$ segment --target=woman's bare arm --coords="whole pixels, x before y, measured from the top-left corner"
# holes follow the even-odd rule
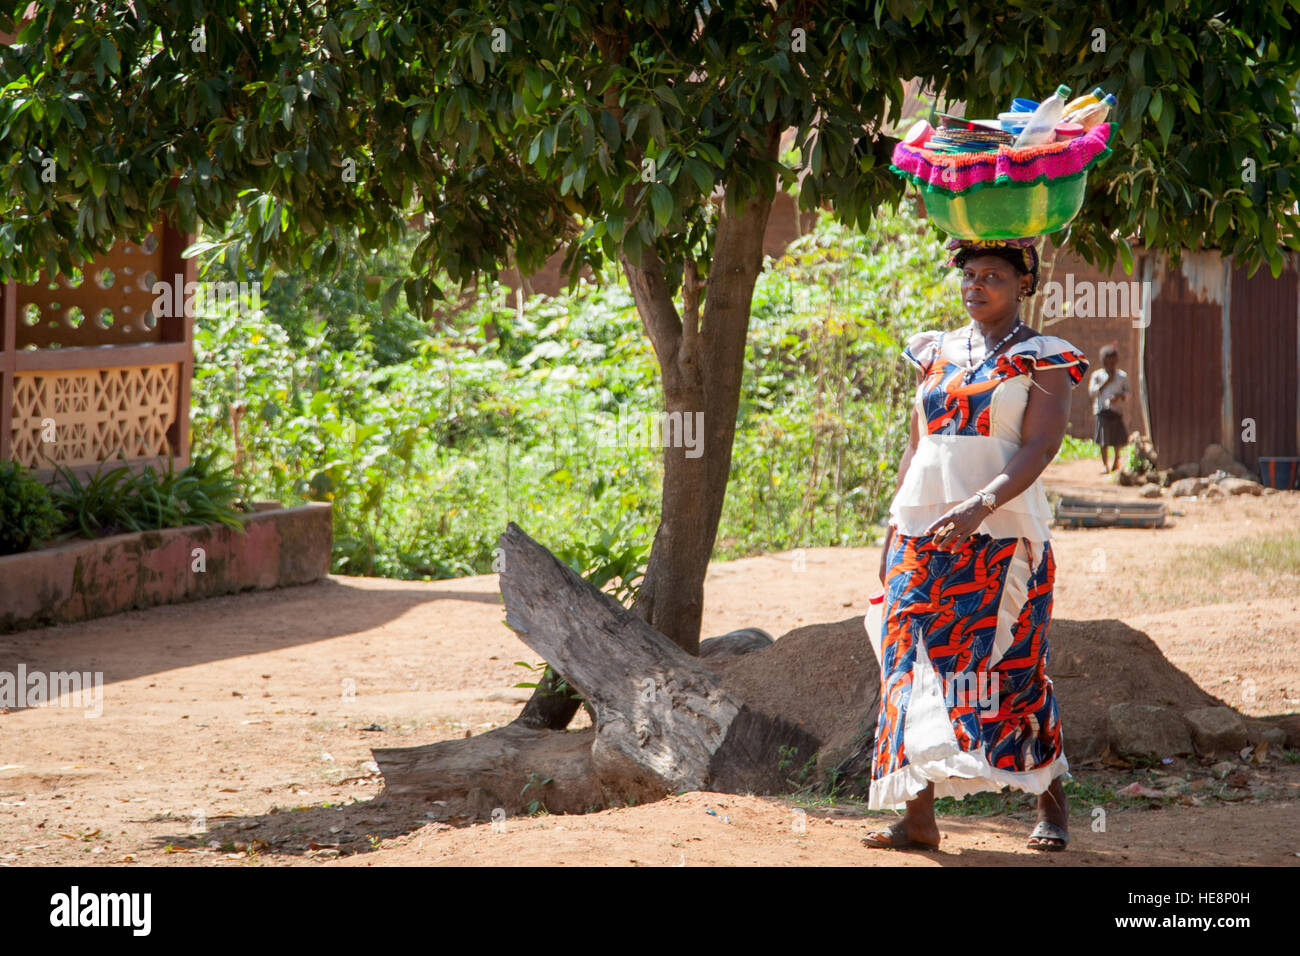
[[[919,442],[920,432],[919,417],[915,400],[911,407],[909,443],[902,456],[899,468],[896,490],[901,487]],[[888,554],[892,541],[894,529],[891,523],[887,528],[881,556],[880,577],[883,583]],[[917,369],[917,381],[918,387],[924,376],[920,369]]]

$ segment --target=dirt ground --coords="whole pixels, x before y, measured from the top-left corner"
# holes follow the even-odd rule
[[[103,672],[102,716],[69,706],[31,708],[0,715],[0,864],[273,865],[549,864],[656,865],[1063,865],[1300,864],[1300,765],[1277,752],[1220,780],[1208,761],[1182,760],[1152,768],[1075,767],[1070,851],[1043,855],[1023,847],[1034,816],[1026,798],[1011,799],[980,815],[941,814],[942,852],[903,854],[865,848],[859,837],[886,820],[855,803],[691,792],[650,805],[575,816],[517,816],[498,824],[438,821],[415,809],[374,799],[382,788],[370,748],[410,746],[482,732],[511,721],[529,692],[511,686],[533,676],[514,662],[538,660],[503,624],[496,575],[426,583],[334,576],[313,585],[150,609],[72,625],[0,635],[0,670]],[[1300,581],[1260,560],[1230,559],[1212,549],[1300,533],[1300,492],[1218,500],[1166,499],[1172,515],[1163,529],[1055,529],[1057,572],[1053,619],[1117,618],[1148,635],[1176,668],[1244,714],[1263,717],[1300,712]],[[712,565],[707,581],[703,636],[756,625],[777,636],[804,625],[864,614],[878,582],[879,549],[868,547],[773,554]],[[1102,478],[1096,460],[1052,465],[1044,476],[1048,490],[1136,497]],[[1116,798],[1109,792],[1136,781],[1166,793],[1160,798]],[[1069,713],[1061,713],[1069,756]]]

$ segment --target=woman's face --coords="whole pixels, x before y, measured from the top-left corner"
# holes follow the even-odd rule
[[[967,260],[963,268],[961,285],[963,304],[971,318],[986,324],[994,324],[1015,312],[1020,294],[1028,292],[1033,279],[1027,274],[1020,274],[1009,262],[997,256],[976,256]]]

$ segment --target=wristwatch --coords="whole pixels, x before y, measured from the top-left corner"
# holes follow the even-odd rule
[[[991,514],[995,510],[996,504],[995,493],[981,490],[975,493],[982,501]]]

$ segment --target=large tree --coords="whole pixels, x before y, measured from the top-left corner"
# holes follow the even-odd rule
[[[1042,95],[1064,81],[1080,92],[1101,85],[1119,96],[1116,154],[1091,176],[1087,204],[1068,236],[1075,251],[1102,265],[1129,257],[1126,239],[1169,249],[1215,245],[1249,265],[1283,266],[1278,243],[1300,248],[1296,226],[1297,122],[1292,97],[1300,54],[1298,4],[1277,0],[1122,5],[1106,13],[1071,2],[784,2],[475,2],[204,0],[102,4],[15,0],[0,30],[30,17],[1,59],[0,274],[30,281],[41,267],[67,269],[173,214],[187,230],[206,223],[218,253],[272,267],[327,271],[356,244],[377,249],[422,213],[425,230],[404,292],[426,312],[441,294],[429,278],[438,267],[462,283],[516,262],[527,271],[563,247],[572,273],[611,258],[621,262],[660,365],[666,411],[704,414],[704,455],[666,446],[661,521],[635,611],[686,651],[698,648],[703,589],[729,473],[752,290],[761,265],[761,240],[775,189],[797,185],[803,209],[822,208],[857,226],[903,195],[903,182],[887,170],[894,141],[881,131],[900,118],[904,80],[913,76],[979,115],[992,115],[1015,95]],[[535,722],[561,727],[573,713],[571,704],[537,709]],[[799,157],[784,162],[777,145],[793,129]]]

